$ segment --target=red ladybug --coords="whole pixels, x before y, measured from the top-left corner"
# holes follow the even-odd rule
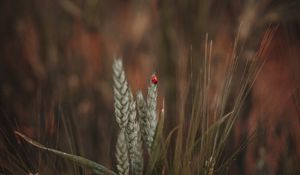
[[[157,84],[158,83],[158,79],[156,75],[154,73],[151,78],[151,82],[154,84]]]

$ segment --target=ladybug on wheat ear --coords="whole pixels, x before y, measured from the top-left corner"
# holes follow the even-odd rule
[[[151,78],[151,82],[156,85],[158,83],[158,79],[156,75],[154,73]]]

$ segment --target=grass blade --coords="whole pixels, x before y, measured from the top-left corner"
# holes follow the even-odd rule
[[[117,175],[116,173],[101,165],[95,162],[82,157],[70,154],[64,152],[49,148],[29,138],[23,134],[17,131],[15,131],[15,134],[19,136],[26,141],[32,145],[40,149],[44,150],[62,157],[69,160],[73,161],[77,163],[81,166],[86,167],[91,169],[97,174],[102,174]]]

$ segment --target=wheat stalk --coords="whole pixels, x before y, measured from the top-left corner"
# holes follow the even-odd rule
[[[116,155],[115,153],[116,159],[116,164],[119,174],[120,175],[129,175],[129,161],[127,145],[126,140],[125,133],[125,129],[121,129],[121,130],[118,136],[116,147]]]
[[[205,162],[205,169],[206,175],[213,175],[214,173],[215,160],[212,156],[207,160]]]
[[[114,89],[114,98],[115,104],[114,102],[116,120],[120,127],[120,128],[124,128],[127,126],[128,120],[129,107],[130,101],[128,85],[123,68],[122,60],[120,59],[115,59],[113,63],[113,71]]]

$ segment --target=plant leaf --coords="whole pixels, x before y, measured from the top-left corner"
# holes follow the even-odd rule
[[[15,134],[19,136],[27,142],[36,147],[40,149],[44,150],[62,157],[69,160],[73,161],[79,165],[85,167],[92,169],[96,174],[103,174],[116,175],[118,174],[109,169],[95,162],[80,156],[70,154],[57,150],[49,148],[29,138],[23,134],[17,131],[15,131]]]

